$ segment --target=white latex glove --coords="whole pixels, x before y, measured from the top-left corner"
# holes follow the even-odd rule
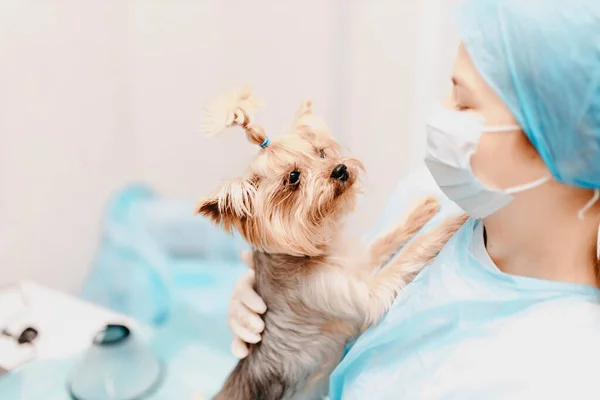
[[[250,267],[249,271],[241,277],[235,286],[231,299],[229,308],[228,319],[229,326],[235,336],[231,346],[232,354],[236,357],[242,359],[248,355],[248,343],[258,343],[261,339],[261,333],[263,332],[265,325],[260,315],[265,313],[267,308],[263,300],[254,290],[255,273],[253,269],[253,262],[251,253],[247,252],[242,254],[242,259],[246,265]]]

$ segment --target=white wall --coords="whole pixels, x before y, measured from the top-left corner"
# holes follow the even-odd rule
[[[236,176],[246,167],[249,157],[258,150],[246,140],[243,132],[234,132],[211,140],[199,134],[201,107],[224,90],[249,83],[267,104],[257,118],[268,129],[275,133],[287,125],[303,99],[312,98],[318,111],[331,121],[334,61],[331,55],[335,47],[333,33],[336,17],[335,2],[310,1],[286,2],[260,1],[256,2],[212,0],[204,1],[177,0],[167,1],[134,0],[129,45],[129,56],[133,127],[136,145],[136,176],[154,183],[159,189],[171,194],[198,198],[215,188],[223,178]]]
[[[349,224],[350,229],[360,232],[370,229],[398,180],[422,162],[425,142],[424,122],[429,105],[434,101],[441,100],[449,89],[451,66],[459,42],[451,17],[451,9],[463,0],[435,0],[401,1],[390,0],[366,1],[354,0],[344,12],[342,35],[345,47],[344,60],[345,71],[338,88],[343,94],[337,121],[344,134],[344,142],[352,153],[364,161],[367,171],[364,184],[365,194],[356,213]]]
[[[352,220],[351,229],[362,231],[369,229],[376,220],[380,210],[399,179],[408,172],[418,158],[416,154],[424,137],[421,130],[415,130],[415,112],[418,105],[414,98],[420,88],[416,81],[415,66],[422,40],[415,40],[420,25],[419,14],[421,3],[409,1],[383,1],[367,2],[355,1],[350,16],[348,38],[351,50],[348,55],[349,72],[344,83],[346,94],[345,110],[346,116],[343,121],[347,145],[353,154],[364,161],[367,171],[364,181],[365,194]]]
[[[422,153],[422,107],[441,86],[431,75],[441,75],[453,50],[436,52],[442,24],[431,15],[439,15],[439,0],[426,0],[419,2],[342,0],[289,2],[226,0],[110,0],[94,1],[62,0],[28,1],[4,0],[0,21],[0,283],[24,277],[74,292],[83,280],[95,248],[103,205],[116,188],[134,179],[148,182],[166,195],[198,198],[225,178],[238,175],[256,149],[247,143],[241,133],[210,140],[198,134],[201,107],[216,94],[235,85],[251,83],[267,104],[260,117],[265,126],[275,130],[286,125],[302,99],[310,97],[350,152],[364,160],[368,170],[367,194],[350,226],[360,231],[370,226],[397,178],[406,173]]]
[[[127,147],[122,146],[124,133],[120,86],[123,71],[120,64],[121,42],[126,24],[123,6],[119,0],[88,1],[51,0],[13,2],[12,7],[3,10],[3,32],[0,36],[0,213],[0,283],[23,277],[33,278],[53,286],[73,290],[82,279],[96,244],[99,213],[104,203],[115,187],[132,178]]]

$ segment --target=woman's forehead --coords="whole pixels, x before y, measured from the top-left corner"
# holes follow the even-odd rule
[[[499,96],[487,83],[481,74],[477,69],[470,56],[465,46],[461,42],[454,66],[453,76],[452,78],[456,85],[465,91],[481,107],[479,111],[497,109],[501,109],[503,114],[509,112]],[[493,116],[485,116],[489,118],[494,119]]]
[[[464,45],[461,43],[454,63],[453,80],[459,85],[471,91],[476,92],[482,88],[480,87],[486,85],[473,63]]]

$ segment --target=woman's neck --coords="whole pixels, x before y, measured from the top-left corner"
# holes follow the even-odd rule
[[[542,279],[560,281],[597,286],[597,252],[598,218],[593,216],[581,220],[577,218],[577,209],[569,208],[543,201],[532,202],[528,208],[526,202],[512,203],[504,209],[484,220],[487,237],[486,248],[492,260],[505,273]],[[567,211],[562,213],[558,210]]]

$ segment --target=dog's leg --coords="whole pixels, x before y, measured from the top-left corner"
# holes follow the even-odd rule
[[[399,250],[403,248],[410,239],[429,221],[436,215],[439,210],[440,205],[438,200],[433,197],[426,197],[420,201],[417,205],[405,218],[402,222],[398,224],[385,234],[378,237],[369,245],[369,254],[370,266],[373,270],[377,270],[390,260]]]
[[[366,274],[364,269],[360,270],[355,274],[348,274],[347,271],[334,268],[325,268],[314,274],[306,281],[298,294],[303,298],[305,303],[332,319],[339,319],[343,321],[354,321],[359,324],[363,324],[363,329],[377,322],[389,308],[402,288],[413,279],[418,272],[437,255],[451,237],[466,222],[467,216],[462,215],[449,218],[430,231],[417,238],[403,249],[399,256],[377,274]]]
[[[369,298],[365,322],[369,325],[377,323],[392,304],[400,290],[416,276],[422,269],[426,265],[436,257],[448,241],[465,222],[468,217],[464,214],[446,219],[442,224],[417,238],[404,249],[395,260],[391,262],[380,272],[371,279],[369,287]]]

